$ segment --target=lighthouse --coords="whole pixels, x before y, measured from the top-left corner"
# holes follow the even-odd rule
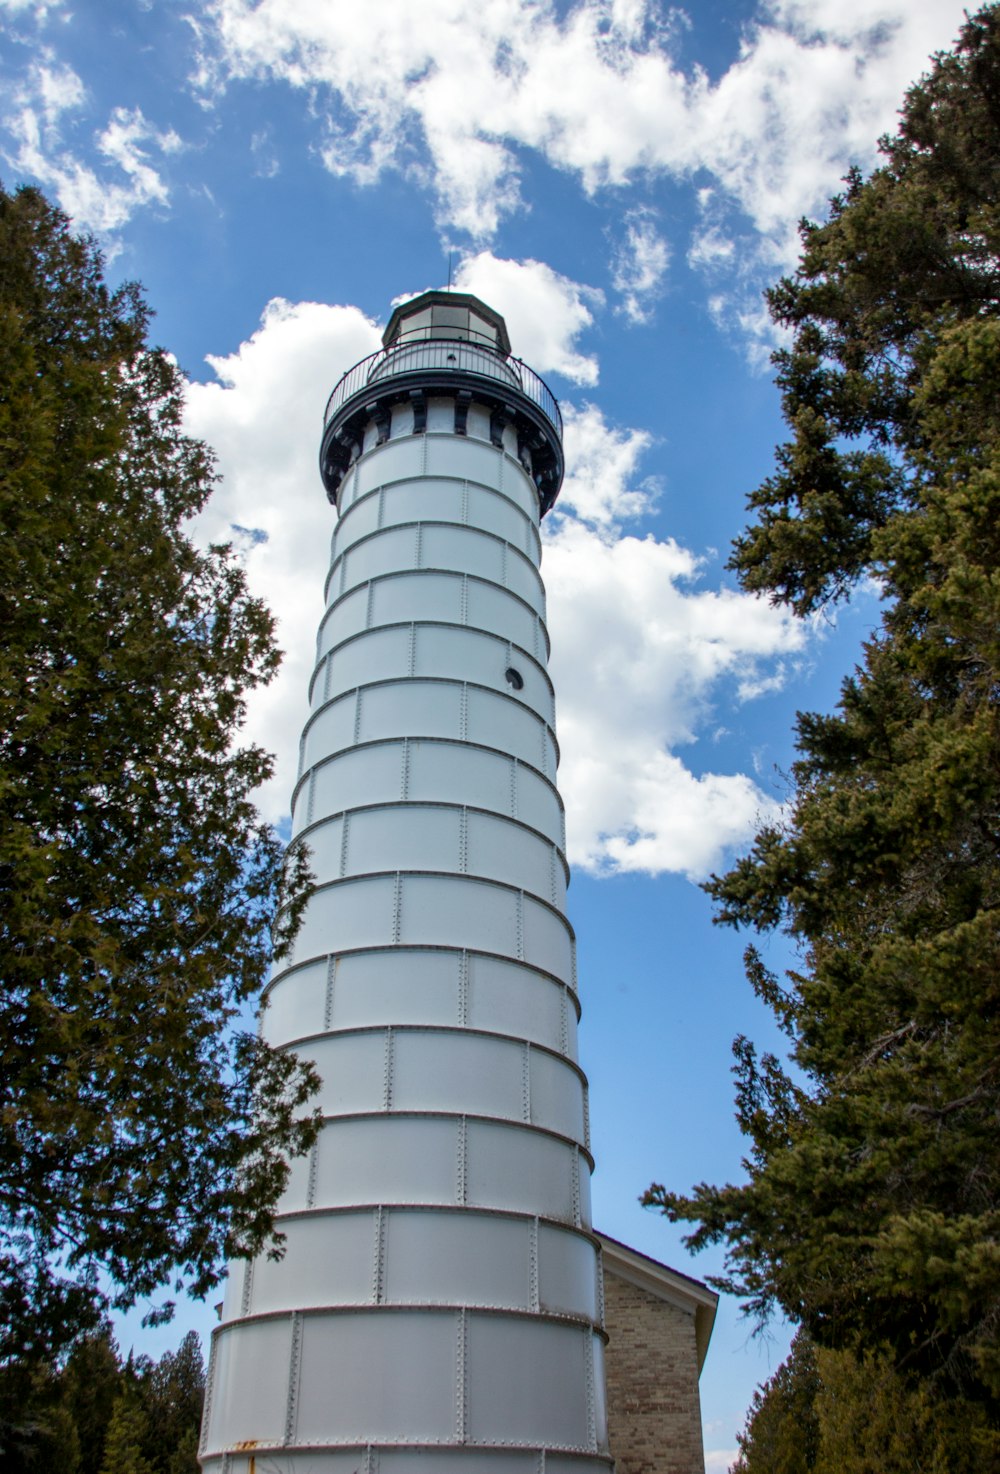
[[[600,1245],[591,1228],[587,1086],[576,1055],[578,1004],[573,932],[565,913],[567,869],[538,524],[558,495],[563,469],[560,408],[542,379],[513,355],[503,318],[473,295],[429,291],[394,310],[379,351],[351,369],[334,388],[324,418],[319,469],[337,515],[293,809],[293,838],[309,847],[316,886],[291,954],[269,984],[262,1026],[269,1043],[316,1062],[323,1124],[311,1156],[296,1163],[277,1212],[284,1256],[234,1263],[212,1346],[200,1459],[206,1474],[586,1474],[609,1470]]]

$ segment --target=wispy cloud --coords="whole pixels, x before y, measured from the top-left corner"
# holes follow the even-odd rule
[[[169,187],[153,161],[177,152],[183,145],[173,129],[159,130],[137,109],[114,108],[105,126],[92,137],[93,150],[103,166],[100,171],[65,143],[65,121],[83,108],[88,94],[81,79],[72,68],[48,56],[32,65],[23,83],[14,91],[2,120],[6,138],[5,155],[17,171],[47,187],[78,226],[106,236],[120,229],[140,207],[168,204]]]
[[[651,0],[578,0],[563,12],[550,3],[493,0],[470,11],[464,0],[438,0],[411,11],[390,0],[370,0],[361,26],[349,6],[300,5],[296,0],[213,0],[198,72],[203,86],[221,90],[231,78],[270,78],[304,90],[329,137],[324,155],[329,168],[370,184],[387,168],[422,168],[436,194],[442,225],[487,241],[504,216],[522,205],[517,151],[532,148],[557,167],[576,173],[588,192],[656,175],[689,178],[704,170],[754,238],[755,248],[771,270],[796,256],[795,221],[821,208],[850,160],[870,161],[876,137],[890,125],[905,86],[926,67],[930,53],[950,41],[963,16],[963,0],[767,0],[745,29],[738,57],[716,81],[676,60],[678,14]]]
[[[655,213],[647,207],[639,206],[626,211],[623,235],[615,247],[612,265],[612,279],[614,290],[622,296],[621,310],[629,321],[635,324],[645,324],[651,319],[655,302],[661,294],[670,256],[669,245],[658,229]]]

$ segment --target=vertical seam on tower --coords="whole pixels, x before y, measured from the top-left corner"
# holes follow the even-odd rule
[[[569,1049],[569,1034],[568,1011],[570,1005],[569,990],[564,983],[561,988],[560,1031],[560,1043],[561,1051],[564,1055],[568,1055]]]
[[[539,1220],[536,1214],[531,1223],[529,1262],[529,1308],[536,1313],[540,1310],[539,1269]]]
[[[398,945],[400,940],[401,928],[402,875],[398,870],[395,874],[393,905],[392,930],[392,945]]]
[[[324,703],[329,700],[330,689],[330,676],[332,664],[332,657],[329,652],[325,657],[324,668],[323,697]]]
[[[457,1442],[464,1444],[467,1439],[466,1362],[467,1358],[467,1313],[463,1306],[458,1313],[456,1357],[455,1419],[455,1434]]]
[[[416,651],[417,631],[416,622],[411,622],[409,633],[408,666],[408,676],[413,677],[415,673],[416,659]]]
[[[386,1028],[384,1062],[383,1097],[383,1110],[387,1112],[392,1109],[394,1058],[395,1037],[393,1028],[390,1026]]]
[[[461,581],[460,608],[460,623],[464,626],[468,626],[468,608],[469,604],[468,587],[468,575],[463,573]]]
[[[409,738],[404,737],[402,741],[401,782],[400,795],[401,801],[407,801],[409,795],[410,773],[410,747]]]
[[[516,901],[516,955],[518,960],[524,961],[524,890],[518,890]]]
[[[296,1429],[300,1360],[302,1333],[302,1314],[296,1311],[292,1315],[292,1339],[289,1368],[285,1425],[283,1442],[286,1447],[293,1443]]]
[[[342,556],[340,568],[340,586],[338,591],[338,595],[342,595],[346,587],[346,581],[348,557],[348,552]]]
[[[305,765],[306,737],[304,732],[299,743],[299,760],[298,765],[297,780],[301,778]]]
[[[505,539],[502,544],[502,583],[505,588],[509,587],[508,580],[508,544]]]
[[[418,522],[416,528],[414,558],[414,569],[420,569],[422,565],[423,549],[423,522]]]
[[[342,818],[342,826],[339,874],[342,879],[347,875],[348,863],[349,833],[350,825],[350,811],[345,811]]]
[[[604,1330],[606,1313],[603,1266],[603,1251],[599,1245],[595,1257],[596,1289],[596,1298],[600,1328]]]
[[[217,1364],[217,1356],[218,1334],[211,1336],[205,1387],[203,1413],[199,1441],[199,1453],[203,1453],[206,1448],[212,1407],[212,1401]]]
[[[330,953],[328,960],[324,1017],[324,1030],[330,1031],[332,1024],[334,1009],[335,982],[337,967],[337,955]]]
[[[518,818],[518,796],[519,762],[516,756],[510,759],[510,814],[512,818]]]
[[[384,524],[385,487],[383,483],[379,488],[378,497],[377,522],[377,529],[382,529]]]
[[[469,483],[467,479],[463,481],[461,510],[462,508],[462,520],[463,524],[468,525],[469,521]]]
[[[369,579],[367,589],[366,621],[365,628],[371,630],[374,610],[375,583],[374,580]]]
[[[253,1276],[255,1259],[244,1260],[244,1274],[241,1295],[241,1316],[249,1316],[252,1296]]]
[[[374,1252],[372,1270],[372,1303],[377,1305],[383,1303],[385,1291],[385,1261],[386,1213],[382,1204],[376,1207],[375,1216]]]
[[[458,996],[458,1021],[461,1027],[466,1027],[468,1023],[469,964],[468,950],[463,948],[460,954]]]
[[[422,440],[422,459],[421,474],[427,475],[428,457],[428,437],[425,435]]]
[[[307,1183],[306,1206],[310,1208],[314,1207],[318,1172],[319,1137],[318,1136],[311,1150]]]
[[[557,850],[555,845],[550,845],[550,899],[554,905],[557,904],[557,882],[556,877],[557,855]]]
[[[590,1121],[589,1098],[589,1090],[588,1086],[585,1082],[582,1087],[583,1118],[584,1130],[584,1144],[588,1151],[590,1150]]]
[[[463,806],[460,813],[459,828],[459,873],[468,874],[468,812],[467,807]]]
[[[460,739],[464,741],[468,740],[468,683],[463,681],[461,693],[459,725],[459,731]]]
[[[593,1331],[585,1329],[581,1331],[584,1341],[584,1354],[586,1382],[588,1421],[588,1437],[591,1450],[597,1452],[597,1431],[595,1386]]]
[[[574,1150],[572,1172],[572,1190],[574,1226],[578,1228],[582,1226],[580,1171],[580,1153],[578,1148]]]
[[[459,1119],[459,1126],[457,1147],[456,1200],[458,1205],[465,1206],[467,1199],[467,1119],[463,1114]]]
[[[522,1047],[522,1118],[525,1124],[531,1124],[531,1063],[530,1059],[531,1045],[526,1041]]]
[[[360,738],[362,718],[362,705],[363,693],[360,686],[355,689],[355,698],[356,702],[353,741],[355,745],[359,742]]]
[[[311,823],[314,817],[315,787],[316,770],[314,768],[310,774],[308,783],[307,806],[307,823]]]

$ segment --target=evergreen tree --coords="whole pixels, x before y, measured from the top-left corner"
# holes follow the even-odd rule
[[[814,1348],[801,1332],[793,1342],[789,1356],[767,1382],[754,1393],[744,1433],[736,1435],[741,1453],[731,1468],[731,1474],[811,1474],[815,1467],[818,1442],[818,1428],[815,1406],[819,1385]]]
[[[99,1474],[103,1461],[106,1436],[115,1406],[123,1387],[122,1367],[115,1340],[109,1325],[105,1324],[98,1332],[81,1338],[73,1347],[59,1377],[61,1399],[76,1429],[80,1446],[79,1474]]]
[[[285,864],[277,837],[259,821],[250,796],[271,768],[267,754],[236,741],[248,691],[271,676],[278,660],[269,613],[248,595],[241,567],[226,548],[196,551],[183,529],[212,489],[211,456],[181,431],[183,379],[167,354],[147,344],[148,311],[136,286],[108,289],[99,251],[35,190],[0,195],[0,510],[6,534],[0,550],[0,1053],[0,1363],[49,1357],[100,1316],[105,1278],[119,1307],[183,1281],[198,1295],[216,1284],[222,1253],[253,1251],[268,1238],[289,1155],[305,1151],[316,1129],[303,1108],[316,1082],[312,1071],[236,1028],[238,1010],[258,991],[275,946],[282,947],[305,902],[304,858]]]
[[[143,1449],[149,1438],[148,1418],[134,1389],[126,1388],[117,1399],[106,1437],[105,1453],[99,1474],[155,1474],[154,1466],[145,1456]]]
[[[148,1454],[163,1474],[198,1474],[196,1458],[205,1390],[205,1371],[198,1334],[191,1330],[183,1339],[176,1353],[166,1352],[143,1379],[142,1396],[149,1427]]]
[[[730,1273],[719,1282],[761,1316],[778,1304],[819,1347],[889,1356],[894,1372],[920,1378],[928,1397],[971,1399],[1000,1428],[1000,1152],[996,1128],[1000,1066],[1000,344],[1000,9],[991,4],[966,23],[959,42],[907,96],[897,135],[881,144],[884,162],[867,181],[852,173],[825,226],[806,225],[800,270],[770,293],[771,315],[794,336],[776,359],[790,441],[778,451],[778,471],[750,499],[756,519],[736,545],[733,563],[743,583],[805,614],[848,594],[859,579],[875,580],[885,600],[882,622],[832,716],[799,715],[795,790],[786,821],[760,832],[749,856],[709,885],[723,923],[788,933],[801,961],[782,983],[749,948],[749,979],[788,1035],[794,1074],[741,1038],[736,1043],[739,1121],[750,1142],[747,1182],[677,1194],[654,1184],[646,1198],[672,1218],[696,1223],[689,1244],[725,1243]]]
[[[857,1357],[852,1352],[817,1349],[799,1332],[786,1361],[754,1396],[744,1432],[737,1435],[740,1453],[731,1474],[979,1474],[996,1466],[998,1446],[985,1409],[963,1399],[941,1396],[927,1381],[901,1374],[886,1353],[869,1351]]]

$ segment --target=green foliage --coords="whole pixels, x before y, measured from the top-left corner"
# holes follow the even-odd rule
[[[9,1363],[0,1368],[0,1465],[6,1474],[117,1474],[198,1474],[197,1451],[204,1396],[205,1374],[198,1336],[188,1332],[176,1353],[166,1352],[157,1363],[145,1358],[122,1360],[107,1324],[93,1333],[80,1338],[64,1362]]]
[[[738,1120],[750,1143],[744,1185],[698,1186],[686,1197],[654,1184],[645,1199],[675,1219],[695,1222],[690,1245],[725,1244],[730,1273],[720,1282],[762,1317],[778,1304],[821,1349],[880,1356],[931,1400],[969,1398],[1000,1425],[1000,1155],[996,1128],[1000,1058],[1000,263],[1000,9],[991,5],[967,22],[955,54],[943,56],[907,98],[898,135],[882,144],[885,163],[867,182],[852,174],[826,225],[806,227],[800,272],[771,292],[771,313],[794,332],[792,347],[777,356],[784,411],[794,437],[779,453],[779,472],[750,498],[756,517],[733,555],[743,583],[805,613],[846,594],[858,578],[877,578],[885,599],[883,619],[832,716],[800,715],[794,797],[785,824],[761,831],[749,856],[709,886],[724,924],[784,930],[797,947],[801,967],[780,981],[749,948],[747,975],[788,1036],[793,1069],[737,1040]],[[839,1466],[951,1469],[914,1460]]]
[[[98,1474],[103,1463],[105,1438],[122,1384],[122,1371],[114,1342],[109,1331],[105,1330],[82,1337],[73,1347],[59,1377],[61,1400],[77,1432],[80,1448],[79,1474]]]
[[[786,1361],[754,1396],[744,1432],[737,1435],[740,1451],[732,1474],[977,1474],[996,1465],[1000,1452],[1000,1438],[981,1406],[946,1396],[925,1381],[903,1376],[884,1352],[869,1351],[857,1356],[850,1352],[818,1349],[800,1332]]]
[[[295,928],[307,890],[304,856],[284,857],[276,835],[258,821],[251,794],[271,768],[267,753],[236,742],[248,691],[271,677],[278,661],[269,614],[247,591],[241,566],[226,547],[198,552],[183,531],[210,493],[213,477],[207,448],[182,433],[183,380],[168,355],[147,345],[148,310],[134,284],[110,292],[99,252],[34,190],[0,194],[0,505],[5,533],[0,558],[0,964],[3,979],[0,1031],[0,1361],[47,1357],[96,1319],[104,1302],[97,1277],[122,1308],[172,1282],[201,1295],[216,1283],[222,1254],[255,1251],[269,1236],[289,1157],[307,1149],[316,1127],[303,1109],[316,1082],[311,1070],[238,1029],[237,1014],[258,992],[272,954]]]
[[[154,1474],[153,1465],[144,1457],[143,1448],[149,1437],[148,1418],[134,1390],[126,1386],[116,1401],[105,1443],[105,1453],[99,1474]]]
[[[767,1382],[754,1393],[744,1433],[736,1435],[741,1453],[731,1468],[733,1474],[809,1474],[815,1467],[818,1444],[818,1426],[815,1405],[820,1385],[814,1348],[801,1332],[793,1342],[789,1356]]]

